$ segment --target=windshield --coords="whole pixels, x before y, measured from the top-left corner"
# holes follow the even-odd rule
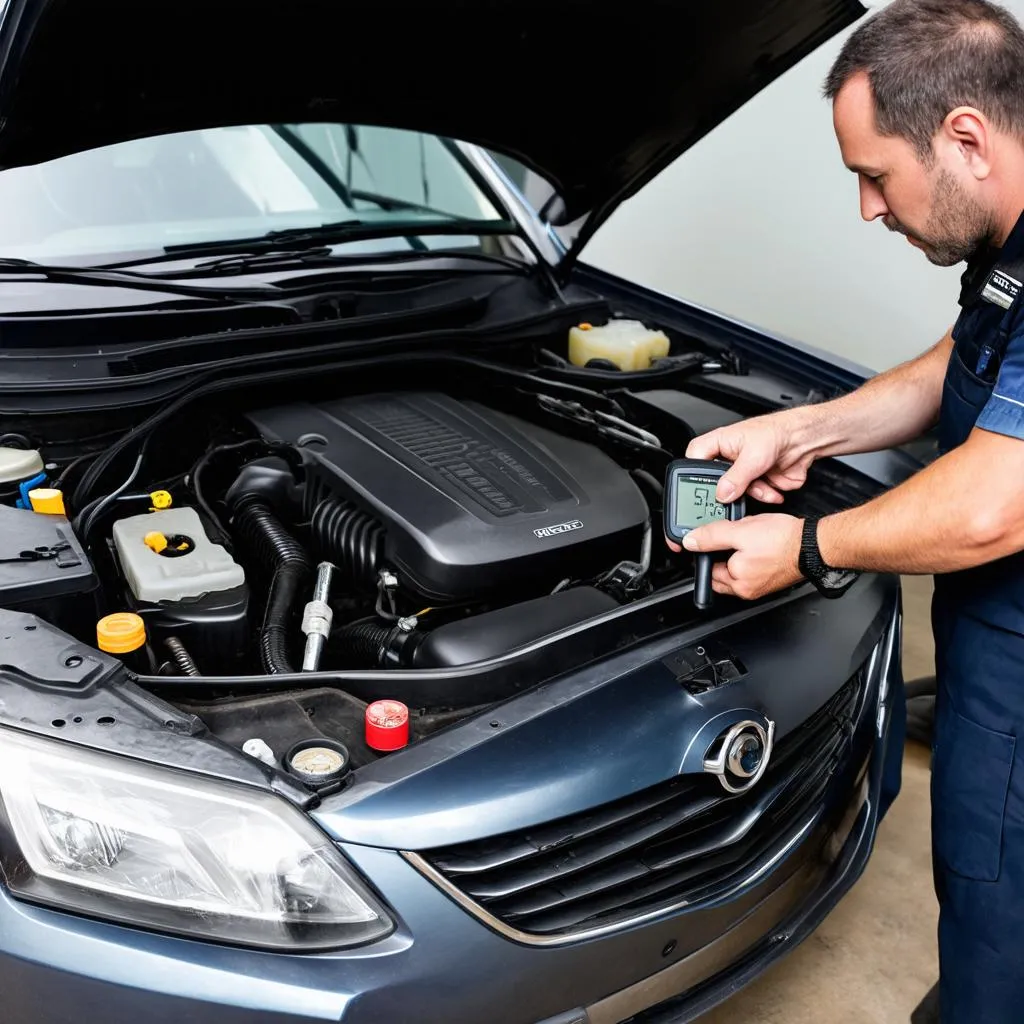
[[[44,262],[71,260],[80,263],[101,263],[178,246],[234,240],[346,220],[382,225],[422,220],[425,224],[504,219],[478,183],[454,143],[436,136],[395,129],[337,124],[310,123],[217,128],[148,138],[82,152],[42,164],[0,171],[0,255]],[[400,238],[354,242],[350,247],[370,251],[429,246],[444,248],[468,244],[458,236],[411,238],[407,229]]]

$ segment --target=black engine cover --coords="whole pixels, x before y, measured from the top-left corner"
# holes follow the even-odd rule
[[[436,393],[391,393],[342,399],[322,404],[288,404],[248,415],[264,438],[301,445],[309,472],[321,492],[345,498],[374,516],[386,530],[385,563],[397,572],[404,585],[437,600],[471,599],[502,591],[543,592],[565,578],[586,579],[627,559],[638,560],[650,511],[631,477],[599,449],[481,406]]]

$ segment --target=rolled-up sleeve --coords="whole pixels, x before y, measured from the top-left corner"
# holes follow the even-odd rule
[[[1010,338],[992,393],[977,419],[976,426],[986,430],[1024,440],[1024,329],[1018,331]]]

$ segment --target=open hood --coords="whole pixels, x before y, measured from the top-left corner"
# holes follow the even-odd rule
[[[642,0],[606,6],[587,0],[420,0],[274,0],[7,0],[0,23],[0,168],[28,164],[137,137],[232,124],[333,121],[416,129],[475,143],[511,155],[547,179],[556,191],[544,214],[556,226],[580,221],[577,250],[618,205],[767,84],[865,12],[857,0]]]

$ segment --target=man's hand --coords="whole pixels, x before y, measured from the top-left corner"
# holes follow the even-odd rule
[[[794,517],[781,514],[763,514],[736,521],[720,521],[695,529],[684,538],[684,546],[687,551],[705,553],[720,551],[734,551],[728,561],[714,564],[711,583],[715,592],[737,597],[744,600],[754,600],[788,587],[803,579],[798,566],[803,521]],[[670,547],[678,551],[678,546],[669,541]]]
[[[813,445],[808,441],[799,409],[762,416],[715,430],[694,439],[687,448],[687,458],[711,460],[719,458],[732,462],[733,466],[721,479],[716,492],[718,501],[725,503],[736,500],[745,493],[764,503],[777,504],[783,501],[783,492],[795,490],[803,485],[815,456]]]

